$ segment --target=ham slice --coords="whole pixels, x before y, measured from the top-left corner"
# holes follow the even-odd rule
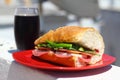
[[[59,64],[66,66],[69,66],[76,67],[88,65],[89,62],[91,58],[91,55],[79,54],[68,53],[68,51],[63,51],[57,50],[59,51],[53,51],[49,49],[45,49],[41,48],[43,49],[37,49],[33,50],[33,55],[41,59],[51,62]]]

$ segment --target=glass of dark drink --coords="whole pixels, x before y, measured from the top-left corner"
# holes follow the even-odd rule
[[[40,30],[40,24],[39,13],[38,8],[34,8],[20,7],[22,8],[17,8],[15,12],[15,16],[14,23],[15,21],[14,25],[15,23],[14,30],[16,45],[18,50],[27,50],[34,49],[34,44],[35,38],[36,40],[39,36]]]

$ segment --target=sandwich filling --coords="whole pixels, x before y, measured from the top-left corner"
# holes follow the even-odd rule
[[[67,43],[61,42],[63,43],[59,42],[46,41],[45,43],[41,43],[35,46],[36,49],[33,51],[33,53],[35,56],[39,56],[50,53],[52,54],[56,54],[54,55],[58,57],[67,58],[73,56],[73,55],[78,57],[81,62],[85,64],[89,64],[90,61],[92,56],[94,55],[98,55],[99,56],[98,52],[99,53],[100,52],[96,49],[97,50],[91,50],[80,45],[73,43]]]

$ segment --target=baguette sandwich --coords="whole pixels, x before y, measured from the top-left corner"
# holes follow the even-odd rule
[[[43,60],[48,61],[54,63],[55,63],[66,66],[74,67],[78,67],[90,65],[95,64],[100,61],[101,61],[103,53],[104,53],[104,43],[103,39],[101,35],[98,31],[93,28],[89,27],[85,27],[73,26],[62,26],[64,27],[60,27],[55,30],[51,30],[47,32],[47,33],[35,40],[34,45],[35,43],[35,50],[33,50],[33,55]]]

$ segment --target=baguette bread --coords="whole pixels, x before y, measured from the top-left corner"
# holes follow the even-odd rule
[[[36,40],[35,39],[35,43],[34,41],[35,45],[42,43],[45,43],[46,41],[47,40],[55,42],[62,42],[73,43],[81,45],[89,49],[93,50],[97,50],[99,55],[98,57],[98,55],[94,55],[92,56],[90,62],[89,60],[89,64],[94,64],[102,59],[102,56],[104,52],[104,48],[105,48],[103,39],[101,35],[98,31],[91,27],[86,27],[82,28],[84,27],[74,26],[62,26],[64,27],[60,27],[55,30],[51,30],[42,36],[40,37]],[[72,63],[77,62],[77,65],[79,61],[75,61],[78,59],[78,56],[75,55],[74,58],[72,56],[72,59],[75,59],[72,61],[74,62]],[[49,58],[48,61],[51,61]],[[58,61],[57,61],[58,63],[60,62]],[[75,63],[74,66],[76,66]],[[67,60],[66,61],[67,63]]]

